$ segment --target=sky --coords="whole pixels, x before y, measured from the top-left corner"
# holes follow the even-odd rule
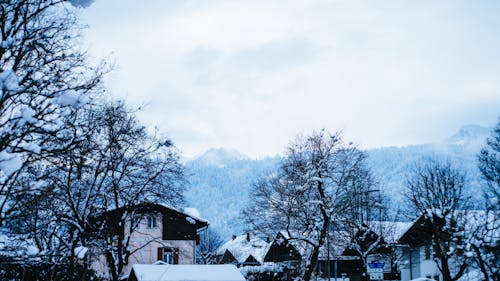
[[[182,1],[172,0],[95,0],[91,5],[79,11],[83,23],[88,25],[83,42],[94,62],[104,57],[115,64],[115,69],[106,77],[106,84],[113,96],[124,99],[132,106],[141,108],[138,117],[149,127],[157,127],[172,139],[186,157],[192,157],[212,147],[233,148],[252,157],[262,157],[281,153],[295,136],[324,128],[331,131],[343,130],[346,141],[353,141],[366,149],[385,146],[399,146],[439,141],[451,135],[464,124],[494,125],[500,113],[500,1],[424,1],[291,0],[281,1],[259,0],[186,0]]]

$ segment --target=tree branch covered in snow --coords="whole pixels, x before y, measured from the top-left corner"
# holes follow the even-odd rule
[[[287,149],[286,154],[278,170],[255,183],[253,191],[252,204],[244,212],[246,220],[253,228],[271,235],[279,231],[286,233],[290,242],[301,245],[306,251],[307,263],[303,278],[309,281],[317,262],[320,252],[326,241],[329,229],[334,225],[358,225],[367,217],[367,210],[373,198],[370,194],[370,188],[374,185],[370,174],[365,165],[365,154],[359,150],[351,143],[344,143],[340,133],[331,134],[323,130],[306,137],[298,137]]]
[[[430,241],[434,254],[434,260],[443,276],[443,281],[456,281],[463,275],[469,263],[469,259],[464,253],[466,247],[469,243],[469,237],[465,236],[466,210],[469,207],[467,198],[464,192],[464,186],[467,184],[465,174],[461,171],[454,167],[449,163],[443,163],[429,158],[426,162],[420,163],[408,177],[406,195],[409,203],[414,209],[417,216],[421,217],[428,227],[426,235],[430,237]]]
[[[87,64],[84,53],[76,49],[79,27],[76,18],[63,0],[7,0],[0,3],[0,208],[0,226],[10,211],[8,202],[11,196],[24,191],[16,189],[15,183],[18,174],[28,163],[42,160],[52,153],[68,149],[75,143],[71,132],[73,127],[63,120],[70,121],[75,110],[87,102],[92,95],[101,91],[99,85],[103,72],[103,67],[92,67]]]

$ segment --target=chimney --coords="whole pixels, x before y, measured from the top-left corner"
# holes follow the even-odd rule
[[[235,240],[237,236],[236,235],[232,235],[232,240]]]
[[[248,231],[246,235],[246,240],[249,241],[250,241],[250,234]]]

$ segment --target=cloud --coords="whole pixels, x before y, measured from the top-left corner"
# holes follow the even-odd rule
[[[197,154],[209,147],[235,147],[249,155],[260,156],[278,153],[298,133],[305,133],[323,127],[333,130],[344,128],[347,136],[366,147],[419,143],[442,139],[461,126],[457,122],[485,124],[489,118],[494,124],[500,104],[500,81],[496,78],[500,73],[500,57],[496,54],[500,46],[500,20],[493,11],[500,5],[492,2],[471,3],[454,1],[415,1],[411,2],[383,1],[372,2],[356,1],[291,0],[287,1],[149,1],[147,6],[133,0],[97,1],[83,12],[84,19],[90,26],[86,37],[92,54],[97,57],[113,52],[119,68],[106,79],[113,92],[135,104],[150,103],[141,117],[150,124],[158,124],[189,155]]]
[[[73,6],[82,8],[86,8],[90,6],[94,1],[95,0],[70,0],[70,2]]]

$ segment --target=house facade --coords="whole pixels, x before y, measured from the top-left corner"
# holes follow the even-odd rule
[[[97,219],[106,221],[103,232],[108,234],[108,239],[113,240],[123,239],[126,243],[126,254],[128,256],[121,274],[126,275],[131,271],[133,264],[151,264],[157,261],[162,261],[168,264],[194,264],[196,259],[196,246],[199,242],[199,232],[208,227],[208,222],[170,207],[159,204],[150,203],[137,205],[127,209],[117,209],[106,212]],[[108,277],[108,261],[107,256],[111,253],[104,248],[93,248],[92,268],[103,277]],[[109,241],[111,246],[118,245],[117,241]]]

